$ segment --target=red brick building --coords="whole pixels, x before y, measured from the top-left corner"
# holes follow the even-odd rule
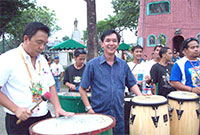
[[[190,37],[195,37],[199,39],[200,39],[200,0],[140,0],[140,15],[138,25],[138,44],[142,45],[144,48],[144,54],[146,54],[149,59],[151,54],[153,50],[153,49],[156,44],[164,44],[172,49],[179,52],[182,44],[183,40]]]

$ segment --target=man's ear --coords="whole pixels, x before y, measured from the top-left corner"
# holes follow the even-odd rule
[[[29,39],[27,35],[24,35],[23,40],[25,42]]]
[[[104,44],[101,40],[100,44],[103,49]]]

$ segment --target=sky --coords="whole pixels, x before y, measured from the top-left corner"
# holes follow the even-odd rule
[[[72,33],[74,29],[74,21],[76,17],[78,21],[78,29],[81,33],[81,37],[83,33],[82,31],[87,29],[87,6],[85,1],[83,0],[37,0],[37,5],[41,6],[45,6],[49,8],[50,10],[54,10],[56,14],[56,18],[58,19],[57,24],[62,30],[59,31],[50,37],[50,39],[55,39],[56,37],[61,40],[63,39],[61,38],[67,35],[71,38]],[[97,21],[103,20],[106,18],[108,18],[108,15],[114,15],[112,6],[111,1],[113,0],[96,0],[96,16]],[[135,43],[136,41],[136,37],[135,37],[133,32],[131,32],[128,30],[127,30],[123,32],[123,36],[125,43]]]

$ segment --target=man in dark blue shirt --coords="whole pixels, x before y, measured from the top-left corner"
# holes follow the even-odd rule
[[[137,85],[137,83],[129,67],[125,61],[115,56],[115,51],[116,53],[120,41],[120,37],[116,31],[112,30],[108,30],[103,33],[101,37],[101,45],[104,49],[104,53],[103,55],[93,59],[87,64],[83,74],[79,90],[80,94],[88,112],[89,113],[101,113],[115,117],[116,120],[115,133],[116,134],[124,135],[124,106],[123,108],[125,86],[126,86],[137,95],[142,95]],[[86,93],[86,90],[91,85],[91,106]]]

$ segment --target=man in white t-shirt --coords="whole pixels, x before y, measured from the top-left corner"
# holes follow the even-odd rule
[[[41,120],[51,117],[48,107],[47,102],[43,101],[32,111],[31,110],[35,105],[41,101],[42,96],[48,91],[51,95],[50,100],[54,107],[54,112],[57,118],[59,115],[72,116],[73,113],[66,112],[61,108],[54,84],[55,82],[51,73],[48,65],[46,60],[40,53],[44,51],[48,38],[50,32],[49,28],[45,25],[41,23],[37,22],[32,22],[27,25],[24,30],[23,37],[23,43],[17,48],[11,50],[5,53],[0,56],[0,64],[1,62],[0,71],[0,105],[3,106],[6,113],[6,130],[8,135],[18,134],[29,135],[29,127],[34,123]],[[21,120],[21,123],[16,124],[18,120]]]
[[[145,67],[145,65],[144,64],[140,62],[142,57],[143,49],[141,46],[137,45],[138,46],[134,46],[131,50],[133,52],[131,52],[134,58],[134,60],[130,62],[127,63],[129,66],[133,74],[137,81],[138,85],[140,85],[144,79]]]
[[[54,77],[54,79],[56,83],[56,91],[59,92],[60,90],[60,86],[61,80],[63,76],[64,72],[63,66],[59,63],[59,58],[57,55],[54,59],[54,61],[51,65],[50,68],[52,73]]]

